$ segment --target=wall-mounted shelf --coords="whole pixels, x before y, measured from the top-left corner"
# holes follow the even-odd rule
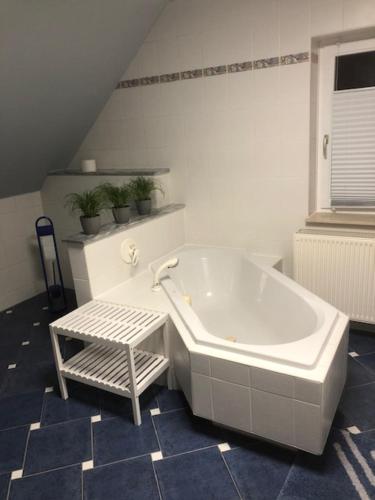
[[[63,242],[71,244],[71,243],[75,244],[84,245],[92,243],[121,232],[127,231],[129,229],[154,219],[174,212],[185,208],[185,204],[171,204],[160,208],[152,210],[151,214],[147,215],[132,215],[130,221],[126,224],[121,224],[109,223],[102,226],[98,234],[94,235],[87,235],[83,233],[79,233],[63,238]]]
[[[78,169],[71,169],[53,170],[48,173],[49,176],[84,176],[88,177],[97,176],[155,176],[162,175],[166,174],[170,172],[170,168],[122,168],[120,169],[99,169],[95,172],[85,173]]]

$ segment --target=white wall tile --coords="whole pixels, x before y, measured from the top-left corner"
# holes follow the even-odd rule
[[[343,30],[343,0],[311,0],[311,36],[325,35],[341,31]]]
[[[259,59],[273,57],[279,55],[280,46],[279,45],[279,2],[276,0],[254,0],[253,5],[253,17],[252,21],[253,29],[253,59]]]
[[[293,416],[293,401],[292,399],[269,393],[253,389],[251,390],[252,404],[253,432],[259,435],[285,444],[294,445]]]
[[[181,36],[177,38],[180,65],[182,70],[187,70],[197,68],[201,68],[203,65],[203,53],[202,34],[195,34],[193,35],[189,35]]]
[[[90,284],[88,280],[80,279],[74,279],[74,288],[76,295],[77,302],[78,306],[81,306],[86,303],[93,299],[93,295]]]
[[[206,356],[200,355],[195,353],[191,353],[190,356],[191,367],[191,371],[201,374],[209,376],[210,374],[210,367],[209,358]]]
[[[212,412],[211,393],[211,382],[209,377],[196,373],[191,373],[192,381],[192,399],[194,411],[194,414],[204,418],[211,419],[213,418]]]
[[[310,0],[282,0],[280,3],[280,55],[302,52],[306,51],[310,49]]]
[[[365,27],[374,25],[375,21],[375,3],[371,0],[343,0],[344,12],[344,29],[351,29]]]
[[[315,382],[295,377],[295,389],[294,398],[298,400],[315,404],[320,405],[322,398],[322,384]]]
[[[245,386],[250,386],[250,374],[248,366],[238,364],[216,358],[211,358],[211,376],[222,380],[228,382]]]
[[[310,404],[298,401],[294,401],[294,415],[295,437],[295,446],[300,449],[319,454],[321,453],[324,445],[322,433],[321,418],[321,410],[320,406]]]
[[[4,309],[26,299],[31,297],[43,289],[43,281],[38,248],[35,233],[35,220],[43,214],[40,191],[6,198],[0,199],[0,257],[1,261],[0,268],[0,310]]]
[[[281,395],[291,397],[293,397],[294,389],[294,382],[293,377],[286,375],[258,368],[252,367],[251,370],[251,385],[252,387],[263,391]]]
[[[213,415],[214,420],[219,423],[241,430],[251,432],[250,389],[237,385],[217,380],[212,380],[212,393]]]

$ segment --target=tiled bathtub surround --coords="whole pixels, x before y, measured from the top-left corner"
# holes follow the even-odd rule
[[[281,65],[297,64],[309,61],[309,52],[302,52],[304,53],[291,54],[279,57],[274,57],[256,60],[209,67],[201,69],[195,69],[182,71],[181,73],[177,72],[157,76],[145,77],[137,79],[125,80],[119,82],[116,88],[121,89],[153,84],[173,82],[174,81],[219,75],[227,73],[232,73],[245,71],[249,71],[253,69],[263,69]]]

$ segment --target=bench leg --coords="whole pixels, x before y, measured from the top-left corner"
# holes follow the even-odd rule
[[[139,426],[142,423],[141,418],[140,407],[139,402],[139,398],[137,397],[132,397],[132,403],[133,417],[135,425]]]
[[[69,397],[65,378],[61,374],[61,368],[63,364],[62,356],[61,355],[60,348],[58,340],[58,335],[54,333],[52,328],[50,328],[51,341],[54,355],[56,369],[58,378],[59,386],[62,398],[65,400]]]

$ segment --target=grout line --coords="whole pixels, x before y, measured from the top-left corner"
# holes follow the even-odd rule
[[[161,500],[162,500],[162,496],[157,475],[154,464],[154,461],[151,460],[153,470],[156,482],[159,495],[160,499]]]
[[[234,484],[236,490],[238,494],[240,499],[243,500],[243,498],[238,487],[236,482],[225,459],[223,452],[220,451],[220,454],[223,461]]]
[[[166,456],[163,455],[163,460],[165,460],[188,454],[194,453],[200,451],[202,451],[213,448],[217,448],[218,444],[214,444],[214,445],[207,446],[205,447],[192,450],[190,450],[172,455]]]
[[[9,498],[11,487],[12,482],[11,479],[11,473],[9,473],[9,477],[8,486],[7,493],[5,497],[5,500],[9,500]]]
[[[160,451],[162,451],[161,445],[158,434],[156,428],[153,418],[153,415],[151,415],[151,419],[154,430],[156,436]]]
[[[23,478],[25,468],[26,458],[29,442],[31,433],[30,426],[29,427],[29,431],[27,436],[25,448],[22,465],[21,470],[22,468],[23,474],[22,472],[22,476]]]
[[[42,406],[41,410],[40,417],[39,421],[41,425],[41,427],[43,426],[42,421],[46,404],[46,394],[49,394],[45,392],[44,391],[43,398]]]
[[[161,416],[163,414],[167,414],[175,412],[184,410],[188,409],[188,406],[183,407],[164,411],[160,411]],[[159,408],[160,410],[160,407]]]
[[[96,465],[94,468],[97,469],[117,464],[123,462],[131,461],[132,460],[141,458],[146,457],[150,457],[150,453],[146,453],[144,454],[143,454],[132,457],[125,458],[117,460],[103,464]]]
[[[77,462],[79,463],[68,464],[70,465],[65,465],[58,467],[37,472],[29,474],[24,475],[23,474],[22,479],[28,477],[32,477],[47,473],[56,471],[64,469],[71,467],[80,466],[81,470],[82,468],[82,462]]]
[[[90,417],[90,428],[91,442],[91,446],[92,458],[94,464],[94,446],[93,429],[93,423]]]
[[[291,465],[283,483],[278,494],[276,498],[276,500],[280,500],[279,499],[284,487],[288,480],[295,466],[295,463],[299,455],[299,453],[296,453],[295,457]]]

